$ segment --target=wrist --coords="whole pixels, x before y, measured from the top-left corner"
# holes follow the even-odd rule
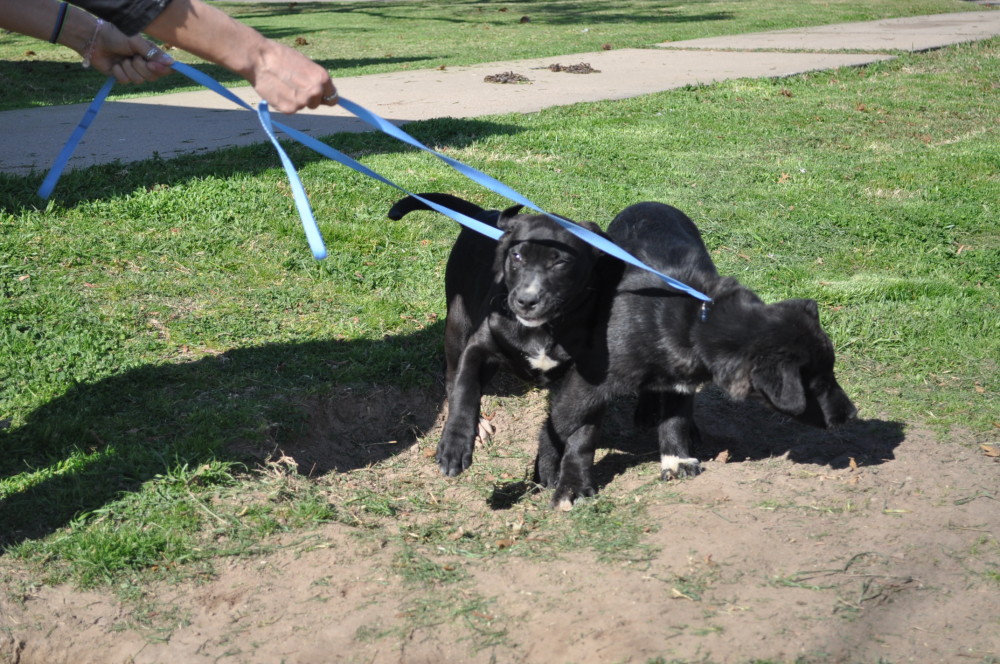
[[[71,7],[67,12],[59,35],[56,43],[70,48],[83,56],[95,33],[98,23],[98,19],[78,9]]]
[[[253,85],[263,72],[267,71],[273,58],[275,43],[265,38],[255,30],[249,29],[242,43],[251,45],[249,47],[237,50],[231,54],[232,59],[229,63],[224,62],[220,63],[240,75]]]

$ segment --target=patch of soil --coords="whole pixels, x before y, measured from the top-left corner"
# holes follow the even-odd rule
[[[805,429],[752,403],[734,404],[711,389],[699,394],[696,417],[703,428],[705,472],[694,479],[662,483],[651,432],[635,431],[628,402],[610,412],[597,465],[601,494],[643,508],[648,527],[641,538],[642,554],[605,560],[590,548],[555,551],[550,555],[456,557],[471,577],[463,584],[414,585],[397,572],[402,549],[391,542],[407,525],[398,522],[365,531],[338,522],[314,531],[287,535],[272,554],[221,560],[209,580],[157,584],[147,589],[143,628],[110,592],[82,592],[66,586],[42,586],[0,596],[0,661],[9,664],[204,662],[407,662],[570,662],[583,663],[671,661],[724,662],[942,662],[995,663],[1000,657],[1000,500],[999,464],[971,439],[941,440],[925,428],[870,418],[834,432]],[[454,540],[491,519],[516,521],[532,510],[546,510],[547,494],[531,495],[526,484],[506,480],[529,476],[535,436],[547,409],[541,392],[484,399],[497,433],[479,449],[472,469],[455,480],[439,476],[432,454],[440,425],[440,396],[382,391],[364,395],[333,395],[314,404],[314,416],[292,452],[302,471],[333,487],[363,472],[400,484],[411,497],[453,504],[458,525]],[[0,569],[9,579],[28,578],[14,561],[2,560]],[[490,497],[481,489],[495,477],[497,488]],[[516,536],[501,546],[520,547]]]

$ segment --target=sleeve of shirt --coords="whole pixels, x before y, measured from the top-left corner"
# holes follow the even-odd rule
[[[125,34],[131,36],[140,32],[148,26],[164,10],[171,0],[69,0],[69,2],[113,24]]]

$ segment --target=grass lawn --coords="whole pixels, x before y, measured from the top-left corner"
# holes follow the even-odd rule
[[[442,273],[456,225],[431,213],[386,220],[395,191],[292,147],[332,255],[320,263],[309,255],[284,175],[269,146],[170,160],[93,167],[64,175],[54,202],[39,208],[36,179],[0,175],[0,542],[7,555],[37,564],[39,578],[131,587],[152,575],[210,569],[212,559],[269,547],[272,535],[332,520],[350,522],[351,504],[370,514],[393,516],[399,508],[383,496],[332,476],[323,488],[259,468],[237,450],[289,446],[309,431],[312,402],[350,392],[438,389],[444,311]],[[1000,199],[1000,39],[897,58],[883,64],[772,80],[741,80],[630,99],[470,120],[437,120],[407,125],[411,134],[510,184],[554,212],[606,225],[621,208],[644,199],[670,202],[698,222],[721,272],[737,277],[767,299],[814,297],[838,352],[838,377],[865,416],[920,424],[979,443],[995,438],[998,422]],[[786,3],[764,1],[686,3],[512,3],[501,13],[497,3],[298,4],[292,14],[262,5],[229,5],[228,9],[283,40],[305,35],[309,52],[345,74],[563,52],[778,27],[967,8],[956,1]],[[337,135],[328,142],[413,191],[447,191],[495,208],[503,205],[430,157],[375,135]],[[37,81],[16,77],[3,101],[7,108],[80,100],[95,86],[67,82],[58,53],[32,41],[36,56],[10,57],[27,44],[4,36],[0,77],[33,68]],[[613,509],[622,549],[639,546],[634,509],[597,503],[595,510]],[[563,533],[535,550],[569,545],[565,523],[534,512],[535,528]],[[403,557],[400,569],[428,570],[420,556]],[[546,34],[544,39],[521,37],[526,28]]]

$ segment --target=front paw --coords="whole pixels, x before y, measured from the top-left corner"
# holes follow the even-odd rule
[[[671,456],[661,457],[661,480],[666,481],[670,480],[698,476],[702,471],[702,467],[700,461],[695,458]]]
[[[441,470],[445,476],[452,477],[459,475],[471,465],[474,446],[470,443],[465,443],[452,436],[442,436],[437,449],[436,459]]]
[[[559,511],[570,511],[575,501],[580,498],[591,497],[597,494],[593,486],[585,485],[576,488],[561,484],[556,489],[550,504],[553,509]]]

